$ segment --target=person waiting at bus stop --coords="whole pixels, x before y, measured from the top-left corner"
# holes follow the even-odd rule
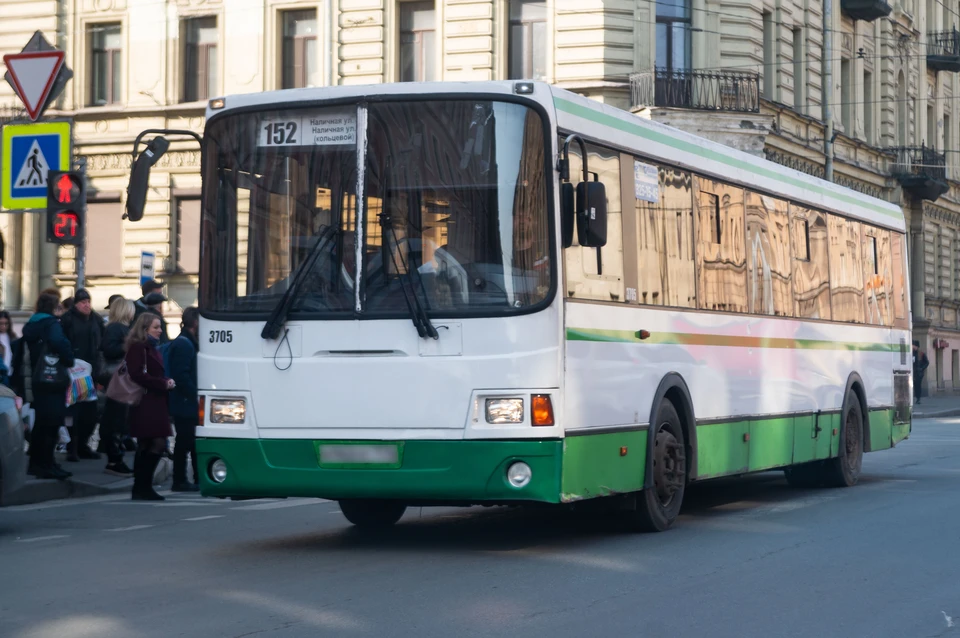
[[[176,432],[175,447],[173,457],[173,492],[191,492],[200,490],[197,484],[199,478],[196,451],[196,429],[199,423],[198,389],[197,366],[199,312],[196,307],[189,307],[183,311],[180,335],[168,345],[168,373],[176,384],[169,397],[170,414],[173,418]],[[186,457],[190,454],[194,482],[187,481]]]
[[[922,382],[925,375],[926,370],[929,365],[929,360],[925,352],[921,350],[919,341],[913,340],[913,367],[915,403],[921,403]]]
[[[130,379],[145,390],[139,403],[131,407],[129,416],[130,432],[139,442],[135,460],[132,499],[153,501],[166,500],[153,489],[154,473],[165,451],[167,438],[173,435],[169,419],[168,394],[176,385],[173,379],[165,377],[163,360],[159,350],[162,325],[159,317],[149,312],[141,315],[136,321],[128,336],[125,360]]]
[[[72,345],[75,358],[85,361],[92,366],[92,375],[95,380],[100,375],[100,352],[104,328],[102,318],[92,310],[90,293],[86,290],[81,288],[74,294],[72,307],[60,318],[65,335]],[[77,403],[68,410],[73,418],[73,422],[67,460],[73,462],[83,459],[99,459],[100,455],[89,447],[89,441],[99,421],[98,405],[96,401]]]

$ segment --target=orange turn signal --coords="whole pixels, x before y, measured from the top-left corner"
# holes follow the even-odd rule
[[[551,400],[548,395],[532,395],[532,426],[553,426],[555,423]]]
[[[205,422],[205,397],[201,395],[198,398],[198,421],[200,427],[204,426]]]

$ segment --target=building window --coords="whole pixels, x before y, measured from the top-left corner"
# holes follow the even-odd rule
[[[319,86],[319,71],[317,63],[317,21],[316,10],[282,11],[283,33],[282,66],[282,88],[299,88]]]
[[[691,64],[691,17],[690,0],[664,0],[656,3],[656,67],[671,70],[685,70],[690,68]]]
[[[400,7],[400,82],[431,81],[435,79],[435,53],[436,49],[435,10],[433,2],[401,2]]]
[[[183,91],[183,101],[188,102],[208,99],[217,93],[218,67],[217,45],[218,41],[217,22],[216,17],[191,18],[185,21],[185,39],[183,73],[184,82]]]
[[[942,144],[938,144],[937,123],[934,107],[932,105],[928,105],[926,109],[927,119],[927,140],[926,145],[932,149],[942,148]]]
[[[763,58],[764,62],[763,81],[763,91],[765,99],[775,100],[777,66],[776,43],[776,24],[773,19],[773,14],[765,11],[762,16],[763,34]]]
[[[201,201],[198,193],[192,193],[188,196],[175,194],[174,208],[175,214],[172,220],[172,225],[170,253],[171,261],[169,267],[171,271],[180,273],[195,274],[199,272],[200,234]]]
[[[793,46],[794,102],[795,109],[799,112],[804,112],[805,102],[806,79],[804,71],[805,52],[804,49],[804,33],[803,28],[797,28],[793,30]]]
[[[509,79],[518,79],[544,80],[546,76],[547,28],[547,9],[546,2],[541,0],[515,0],[510,2],[509,63]]]
[[[121,26],[117,24],[96,24],[88,27],[88,36],[90,47],[90,72],[89,105],[100,106],[119,103],[120,99],[121,75]]]
[[[871,144],[876,144],[876,134],[874,120],[874,114],[876,110],[873,73],[865,70],[863,76],[863,97],[864,119],[864,125],[866,141]]]
[[[88,228],[95,228],[96,232],[88,233],[86,239],[85,262],[85,273],[90,276],[117,276],[122,274],[123,266],[123,207],[119,193],[105,194],[100,193],[87,201],[86,224]]]
[[[848,135],[853,136],[854,132],[854,94],[853,90],[852,73],[853,64],[851,59],[841,59],[841,119],[844,132]]]

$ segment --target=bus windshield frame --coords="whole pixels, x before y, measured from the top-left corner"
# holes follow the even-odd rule
[[[547,112],[536,102],[511,96],[461,95],[423,100],[400,98],[367,103],[356,100],[236,109],[209,118],[204,137],[200,285],[200,312],[209,319],[233,321],[266,319],[314,248],[321,251],[305,275],[289,312],[289,319],[409,319],[409,291],[413,290],[430,318],[510,316],[540,311],[554,301],[560,281],[555,229],[551,128]]]

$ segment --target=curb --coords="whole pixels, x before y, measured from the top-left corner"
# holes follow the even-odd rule
[[[31,479],[26,482],[23,487],[11,494],[4,502],[4,506],[28,505],[55,500],[79,498],[115,494],[129,491],[133,483],[132,479],[124,479],[105,485],[101,485],[69,479],[64,481],[59,481],[51,479]]]
[[[912,414],[912,418],[917,419],[924,419],[941,418],[955,416],[960,416],[960,408],[952,408],[954,409],[949,409],[926,413],[919,413],[915,412]]]

